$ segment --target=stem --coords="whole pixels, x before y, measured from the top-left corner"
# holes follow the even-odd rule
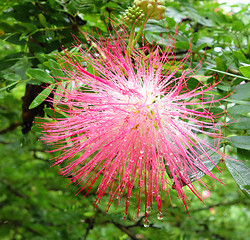
[[[227,111],[228,103],[229,102],[225,101],[225,113],[223,121],[224,125],[223,123],[223,158],[221,159],[223,163],[225,159],[224,159],[226,151],[225,144],[226,140],[225,142],[226,134],[226,123]],[[230,86],[230,90],[232,86],[232,82],[229,82]],[[229,94],[229,91],[226,93]]]
[[[127,53],[129,56],[131,52],[135,46],[139,39],[142,34],[142,33],[147,21],[147,17],[142,24],[138,32],[135,37],[134,39],[135,27],[136,23],[136,21],[132,27],[130,36],[129,43],[127,47]]]
[[[132,41],[134,37],[135,29],[135,23],[132,27],[129,40],[128,49],[131,45],[132,47]]]
[[[228,102],[225,102],[225,111],[226,111],[224,116],[223,123],[224,123],[223,126],[223,157],[222,162],[224,162],[224,157],[226,152],[225,152],[226,150],[225,145],[226,131],[226,122],[227,112],[227,108]]]
[[[146,19],[143,24],[141,26],[135,38],[132,43],[132,50],[134,48],[137,42],[143,31],[146,21]]]

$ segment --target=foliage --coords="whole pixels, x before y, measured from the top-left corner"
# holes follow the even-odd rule
[[[132,209],[125,221],[123,217],[123,209],[112,207],[109,213],[105,212],[105,200],[95,211],[92,206],[95,196],[94,189],[87,198],[81,194],[74,196],[79,187],[73,185],[65,186],[70,182],[57,174],[58,167],[49,168],[53,163],[48,162],[54,155],[45,152],[50,149],[39,142],[39,131],[35,125],[26,136],[21,133],[21,113],[26,122],[32,121],[35,114],[52,116],[48,104],[44,110],[37,107],[50,95],[55,84],[54,77],[65,77],[59,70],[61,61],[57,56],[63,49],[70,49],[70,53],[76,57],[79,53],[76,47],[71,48],[76,38],[91,49],[91,41],[83,32],[91,33],[95,37],[108,36],[112,20],[117,21],[127,8],[132,5],[132,1],[104,0],[74,0],[62,1],[58,0],[38,1],[32,0],[16,1],[12,0],[6,1],[0,0],[0,13],[0,147],[1,158],[0,233],[1,239],[152,239],[158,238],[169,239],[246,239],[250,234],[247,223],[247,211],[248,199],[241,193],[249,194],[249,185],[250,127],[249,123],[250,111],[250,41],[249,36],[250,22],[249,5],[240,3],[231,8],[232,12],[228,13],[222,10],[223,5],[213,1],[166,1],[166,18],[162,20],[150,20],[145,27],[146,40],[163,45],[169,44],[168,35],[174,33],[178,23],[179,27],[176,44],[176,58],[182,59],[192,41],[193,61],[189,63],[195,66],[203,58],[201,67],[195,78],[191,78],[189,84],[196,86],[197,79],[212,84],[217,76],[222,79],[213,97],[220,98],[231,95],[220,104],[211,109],[214,113],[222,113],[224,107],[227,113],[221,119],[224,124],[223,133],[226,138],[222,143],[224,152],[239,161],[221,159],[218,165],[223,171],[223,175],[215,170],[216,176],[223,179],[225,186],[214,182],[204,175],[203,179],[211,188],[211,195],[204,205],[187,190],[187,195],[190,200],[189,208],[191,219],[172,194],[172,205],[166,200],[167,212],[163,212],[164,220],[158,220],[154,208],[150,215],[150,228],[143,228],[143,216],[135,221]],[[42,85],[39,91],[33,93],[33,98],[25,100],[22,107],[22,97],[25,93],[25,84]],[[197,188],[202,191],[202,187],[197,184]],[[46,84],[50,84],[50,88],[45,88]]]

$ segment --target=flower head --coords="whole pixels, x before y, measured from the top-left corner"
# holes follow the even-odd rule
[[[158,20],[163,19],[165,16],[166,7],[164,5],[165,0],[134,0],[134,4],[136,7],[140,7],[144,12],[144,14],[150,18]]]
[[[135,23],[137,25],[142,25],[145,20],[145,16],[142,9],[140,7],[133,5],[134,6],[130,7],[125,11],[124,16],[124,20],[125,24],[129,25],[133,25]]]
[[[210,176],[215,178],[206,166],[204,161],[214,162],[208,151],[217,152],[220,140],[220,130],[216,123],[216,116],[209,112],[209,107],[214,101],[211,93],[213,86],[207,86],[198,81],[196,88],[189,89],[188,82],[198,69],[182,68],[192,54],[188,53],[181,61],[177,61],[173,52],[173,47],[162,48],[145,43],[139,48],[128,49],[122,30],[115,40],[103,41],[94,40],[97,52],[90,52],[81,48],[81,60],[78,61],[69,55],[64,58],[67,67],[63,70],[67,76],[67,81],[59,82],[53,102],[56,111],[61,112],[67,118],[56,118],[52,121],[43,124],[44,131],[43,140],[50,144],[56,144],[56,151],[60,151],[61,155],[57,159],[56,164],[67,162],[67,166],[62,169],[62,174],[72,176],[72,182],[81,183],[80,191],[85,190],[87,195],[94,184],[98,184],[96,206],[106,193],[109,197],[108,208],[115,199],[119,204],[125,201],[126,213],[130,204],[130,198],[133,193],[136,197],[136,203],[138,210],[143,206],[146,220],[148,215],[147,209],[151,207],[154,201],[157,203],[159,213],[161,213],[162,198],[169,193],[169,189],[173,185],[182,201],[186,206],[186,199],[182,186],[186,185],[197,197],[202,198],[201,194],[195,189],[189,178],[190,174],[195,175],[198,170]],[[213,144],[208,143],[207,136],[214,139]],[[81,62],[85,62],[92,70],[82,66]],[[144,199],[144,205],[140,199]]]

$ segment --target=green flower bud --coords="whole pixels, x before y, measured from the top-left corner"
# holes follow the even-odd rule
[[[125,12],[123,16],[123,17],[125,24],[129,25],[133,25],[135,23],[137,25],[141,25],[143,22],[145,18],[145,16],[143,10],[139,7],[135,5],[133,7],[129,7]]]
[[[165,1],[163,0],[134,0],[134,6],[136,6],[143,10],[144,14],[150,18],[153,19],[159,20],[164,18],[164,14],[165,14],[166,7],[164,6],[163,5]]]
[[[149,11],[153,10],[153,8],[154,8],[152,4],[149,4],[148,3],[147,8]]]

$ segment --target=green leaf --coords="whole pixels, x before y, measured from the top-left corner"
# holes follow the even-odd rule
[[[228,112],[231,116],[231,114],[246,114],[250,112],[250,106],[248,105],[236,105],[228,109]]]
[[[243,30],[244,29],[244,25],[243,25],[242,21],[234,21],[232,26],[232,30],[239,31]]]
[[[32,68],[31,68],[26,71],[27,74],[41,82],[48,83],[54,83],[54,79],[52,78],[50,74],[49,74],[44,70]]]
[[[0,88],[0,92],[6,90],[7,89],[8,90],[12,88],[20,82],[18,81],[13,83],[12,83],[2,88]]]
[[[48,24],[45,17],[41,12],[38,16],[40,22],[42,26],[46,28],[47,26],[48,28]]]
[[[250,66],[243,66],[239,67],[240,72],[244,75],[242,76],[244,76],[250,79]]]
[[[233,136],[231,137],[230,138],[231,142],[232,140],[232,145],[235,147],[243,149],[250,150],[250,136]]]
[[[63,72],[60,66],[55,60],[51,59],[49,59],[49,63],[51,67],[52,71],[53,74],[58,77],[63,77],[61,78],[65,77]]]
[[[231,124],[229,125],[230,129],[242,130],[246,130],[250,129],[250,118],[242,118],[238,120],[237,120],[232,123],[228,122]]]
[[[169,28],[174,27],[176,25],[176,21],[174,19],[167,16],[165,17],[166,19],[166,21]]]
[[[248,61],[244,54],[242,52],[238,51],[233,51],[233,55],[240,61],[246,63],[248,63]]]
[[[217,57],[215,59],[217,69],[224,71],[228,70],[227,69],[227,67],[225,63],[221,58]]]
[[[207,45],[207,43],[203,43],[203,44],[198,45],[200,46],[195,46],[193,47],[193,51],[197,52],[206,47]]]
[[[198,87],[196,86],[199,86],[200,82],[195,78],[191,77],[193,78],[190,78],[187,82],[187,87],[190,91]]]
[[[55,32],[51,30],[46,30],[45,33],[46,40],[49,42],[53,41],[55,37]]]
[[[158,25],[152,24],[148,24],[146,25],[144,30],[151,32],[157,33],[158,32],[160,33],[167,32],[167,29],[164,27]]]
[[[243,83],[245,84],[241,84],[235,91],[234,94],[229,97],[229,99],[244,100],[250,100],[250,83]]]
[[[9,81],[16,82],[21,81],[21,76],[17,74],[13,73],[9,73],[4,75],[3,74],[3,78]]]
[[[209,160],[207,160],[203,161],[203,163],[210,172],[215,166],[216,165],[220,162],[220,156],[214,153],[211,157],[215,164],[215,165]],[[189,177],[189,180],[192,182],[197,180],[204,176],[205,174],[200,168],[197,164],[196,168],[197,172],[189,174],[188,173]],[[208,155],[211,153],[213,152],[209,150]],[[204,158],[206,158],[205,155]],[[195,162],[194,164],[196,165]]]
[[[49,95],[53,89],[54,89],[55,85],[50,85],[50,86],[44,89],[32,102],[29,107],[29,109],[32,109],[36,107],[42,103]]]
[[[208,108],[207,111],[208,111],[214,115],[222,114],[224,111],[224,109],[217,107],[210,107],[212,108]]]
[[[203,154],[199,157],[204,160],[202,162],[210,172],[220,161],[220,156],[212,151],[213,150],[209,150],[208,149],[207,154],[210,155],[210,156],[214,163],[213,163],[208,159],[207,158],[205,154]],[[190,183],[197,180],[206,175],[199,165],[199,164],[196,163],[194,161],[193,163],[195,167],[196,171],[192,170],[192,172],[188,171],[187,176],[188,174],[188,177],[187,182],[191,182]],[[194,149],[198,152],[197,153],[201,152],[197,149]]]
[[[234,160],[227,159],[225,162],[228,169],[236,182],[242,191],[247,194],[250,195],[249,184],[250,186],[250,168],[247,167],[243,162]]]
[[[19,61],[19,60],[23,59],[24,53],[22,52],[18,52],[16,53],[10,54],[5,57],[4,58],[0,60],[0,70],[8,69],[9,68]]]
[[[44,111],[46,114],[53,118],[65,118],[65,115],[62,114],[57,111],[54,110],[49,108],[45,108]]]
[[[170,39],[167,39],[160,36],[152,33],[146,32],[145,35],[146,40],[149,42],[156,43],[160,45],[171,46],[172,42]]]
[[[177,41],[175,44],[175,47],[178,49],[184,49],[188,50],[190,47],[190,42],[181,41]]]
[[[82,18],[82,20],[88,21],[87,22],[90,26],[94,26],[99,28],[105,32],[107,31],[106,25],[103,22],[102,20],[101,22],[100,15],[96,14],[84,14]],[[81,15],[78,16],[81,17]]]
[[[192,76],[197,79],[197,80],[201,82],[206,82],[210,77],[211,79],[211,76],[207,76],[197,75]]]
[[[16,33],[12,35],[5,40],[13,44],[20,45],[24,45],[28,42],[23,39],[21,39],[22,34],[20,33]]]
[[[14,30],[16,30],[14,26],[9,23],[6,22],[1,20],[0,23],[2,31],[3,29],[5,33],[6,32],[12,32],[12,33],[16,31]]]
[[[217,87],[219,89],[223,91],[227,91],[226,92],[230,90],[231,89],[230,84],[222,82],[218,84]]]
[[[248,150],[237,148],[237,159],[244,161],[248,168],[249,167],[250,169],[250,150]]]

